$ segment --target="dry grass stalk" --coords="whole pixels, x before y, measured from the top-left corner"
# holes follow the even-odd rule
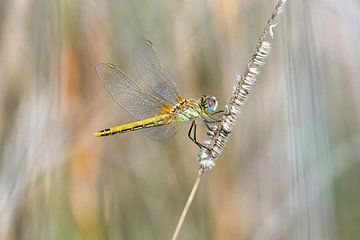
[[[286,0],[279,0],[258,40],[256,47],[250,59],[241,76],[238,76],[229,104],[225,106],[225,111],[222,117],[220,124],[213,126],[212,130],[207,131],[209,138],[203,144],[208,148],[201,148],[198,153],[198,159],[200,163],[200,168],[206,171],[211,169],[215,166],[215,161],[221,154],[229,138],[232,129],[240,112],[241,108],[245,103],[249,95],[259,73],[259,67],[265,64],[266,59],[270,53],[271,45],[269,41],[264,41],[269,34],[273,38],[273,28],[277,24],[273,22],[281,11]]]
[[[208,139],[204,141],[204,147],[199,150],[198,157],[200,164],[200,168],[196,179],[189,197],[180,217],[172,238],[172,240],[176,240],[179,234],[185,218],[191,205],[201,179],[203,173],[213,168],[215,164],[215,160],[220,156],[229,138],[229,136],[239,114],[241,108],[245,103],[253,85],[254,84],[259,73],[259,67],[265,64],[266,59],[270,53],[271,47],[270,42],[264,40],[269,35],[273,38],[273,33],[272,29],[277,25],[273,22],[281,11],[286,0],[279,0],[258,40],[256,47],[242,75],[237,77],[237,81],[234,87],[233,93],[229,103],[226,107],[224,114],[223,114],[221,122],[217,125],[212,126],[212,129],[208,131]]]

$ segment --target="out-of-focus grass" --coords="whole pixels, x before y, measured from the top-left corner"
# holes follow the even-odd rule
[[[196,98],[202,94],[216,95],[223,107],[229,98],[236,75],[244,68],[261,30],[275,3],[263,0],[255,1],[137,1],[4,1],[0,2],[0,153],[0,239],[168,239],[171,235],[196,173],[198,165],[195,160],[196,148],[187,138],[188,124],[179,124],[177,136],[165,142],[155,142],[145,137],[141,132],[99,139],[92,136],[95,130],[133,120],[115,104],[96,78],[94,67],[97,62],[111,62],[118,65],[132,76],[137,78],[131,55],[133,42],[142,36],[155,42],[161,62],[172,73],[184,96]],[[214,169],[203,180],[179,239],[353,239],[359,235],[357,223],[360,215],[358,182],[359,160],[358,152],[359,140],[360,98],[358,82],[359,53],[359,6],[356,1],[289,1],[275,31],[273,51],[253,93],[244,109],[227,148]]]

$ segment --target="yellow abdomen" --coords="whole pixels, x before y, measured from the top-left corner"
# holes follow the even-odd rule
[[[134,122],[125,124],[110,128],[95,132],[94,134],[97,138],[98,137],[113,135],[119,133],[123,133],[125,132],[138,130],[146,128],[154,127],[163,125],[171,123],[171,122],[165,120],[168,116],[168,114],[163,114],[154,117]]]

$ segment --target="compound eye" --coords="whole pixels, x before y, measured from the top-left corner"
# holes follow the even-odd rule
[[[209,96],[207,97],[208,109],[207,109],[209,113],[211,113],[215,111],[217,107],[218,104],[215,98],[216,97]]]
[[[209,106],[214,106],[215,104],[215,100],[213,98],[209,98],[207,99]]]

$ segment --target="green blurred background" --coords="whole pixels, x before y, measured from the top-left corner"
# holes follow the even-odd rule
[[[256,41],[275,5],[275,1],[213,0],[183,1],[141,0],[73,1],[0,0],[0,239],[170,239],[197,172],[197,147],[187,138],[188,124],[179,124],[176,136],[164,142],[153,141],[140,132],[96,139],[92,132],[132,120],[112,99],[96,76],[94,65],[99,62],[110,62],[119,66],[134,78],[138,78],[132,59],[132,45],[141,37],[153,40],[163,66],[172,74],[185,97],[196,98],[203,94],[216,95],[222,108],[230,98],[237,74],[241,74],[255,46]],[[360,158],[360,90],[359,86],[360,52],[360,5],[358,0],[306,0],[300,1],[288,0],[274,31],[273,50],[241,115],[223,155],[218,160],[215,169],[204,176],[179,239],[360,239]]]

